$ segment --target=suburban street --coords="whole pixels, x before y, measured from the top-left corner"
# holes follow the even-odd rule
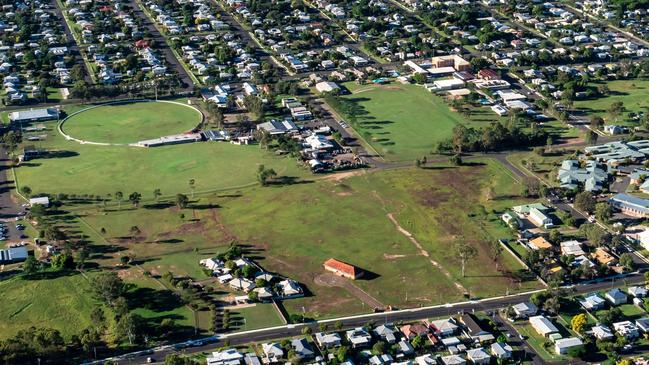
[[[330,326],[340,321],[344,329],[354,328],[371,322],[378,324],[403,321],[407,322],[439,317],[449,316],[460,313],[470,313],[478,311],[493,311],[528,300],[536,291],[519,294],[466,302],[378,313],[316,321],[304,324],[288,325],[238,333],[226,334],[219,334],[210,338],[167,346],[87,363],[94,365],[103,364],[106,359],[116,361],[120,364],[141,364],[146,363],[149,357],[160,361],[168,354],[179,352],[189,354],[210,351],[227,344],[233,346],[279,339],[300,335],[303,327],[308,326],[317,331],[320,324],[326,324]],[[609,279],[595,283],[567,287],[574,295],[578,295],[628,285],[644,283],[644,276],[640,273],[634,273],[622,279]],[[547,364],[542,359],[535,357],[535,364]]]

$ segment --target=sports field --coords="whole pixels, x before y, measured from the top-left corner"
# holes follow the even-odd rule
[[[63,130],[69,135],[80,140],[105,143],[114,143],[125,144],[158,137],[192,131],[201,121],[201,116],[198,111],[188,106],[165,102],[158,102],[150,101],[100,105],[80,112],[68,118],[63,125]]]
[[[473,117],[468,120],[462,115],[451,110],[447,104],[441,97],[431,93],[419,85],[403,85],[399,84],[379,85],[359,85],[351,82],[344,84],[352,93],[342,97],[353,102],[359,109],[355,127],[357,131],[376,151],[387,159],[395,161],[407,160],[411,161],[429,154],[437,142],[451,137],[453,127],[459,123],[474,124],[486,123],[494,120],[498,117],[486,108],[479,108],[473,112]]]
[[[647,96],[649,93],[649,80],[639,80],[615,80],[602,83],[607,85],[610,91],[609,96],[592,99],[575,101],[574,107],[589,116],[596,115],[604,117],[606,124],[616,124],[629,125],[626,115],[630,112],[643,112],[647,113],[649,106],[649,99]],[[607,112],[613,103],[619,101],[623,102],[625,110],[616,120]],[[601,85],[597,83],[593,85]]]
[[[276,156],[255,145],[240,146],[227,143],[207,142],[148,148],[121,146],[97,146],[68,141],[55,130],[55,122],[47,122],[46,141],[32,142],[36,147],[51,151],[51,156],[26,162],[15,170],[19,185],[31,187],[33,193],[63,193],[80,195],[85,194],[105,196],[121,190],[126,196],[134,191],[140,192],[144,199],[153,199],[152,192],[159,188],[164,196],[173,196],[178,193],[190,193],[189,180],[195,179],[195,192],[207,191],[256,183],[256,173],[258,165],[263,164],[274,169],[281,176],[303,177],[309,175],[308,171],[301,169],[294,160],[281,156]]]

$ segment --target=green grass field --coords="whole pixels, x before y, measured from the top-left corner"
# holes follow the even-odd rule
[[[413,160],[430,153],[435,143],[449,137],[454,126],[458,123],[464,122],[462,116],[451,111],[442,99],[431,94],[420,86],[414,85],[396,85],[370,86],[348,83],[344,85],[353,93],[344,97],[360,106],[361,112],[357,124],[357,130],[381,155],[391,160]]]
[[[24,280],[18,277],[0,281],[0,289],[5,299],[0,307],[0,338],[4,339],[13,336],[18,330],[27,328],[31,326],[55,328],[68,338],[91,324],[90,313],[94,307],[100,304],[92,298],[89,281],[77,273],[70,276],[63,276],[50,279],[34,280]]]
[[[602,83],[607,85],[610,91],[609,96],[588,100],[579,100],[574,102],[574,107],[590,116],[595,115],[602,116],[607,124],[634,125],[626,119],[626,114],[630,112],[646,112],[649,107],[649,99],[646,97],[649,92],[649,80],[642,80],[636,79],[634,80],[615,80]],[[607,111],[613,102],[622,101],[626,110],[617,119],[617,123]]]
[[[371,309],[347,289],[324,285],[316,279],[323,273],[322,262],[331,257],[347,261],[369,271],[371,280],[358,280],[354,284],[384,304],[403,308],[464,300],[465,288],[473,296],[482,297],[538,288],[536,280],[516,282],[510,274],[522,268],[510,255],[504,253],[497,265],[489,256],[490,246],[497,238],[508,237],[512,234],[500,221],[497,213],[524,200],[515,195],[521,189],[500,164],[488,159],[470,166],[456,167],[439,165],[420,169],[348,172],[292,186],[248,187],[222,194],[197,197],[187,209],[180,210],[165,198],[157,205],[147,203],[136,209],[125,202],[120,210],[114,206],[104,209],[91,204],[71,207],[87,226],[89,239],[105,254],[95,255],[91,259],[104,267],[114,267],[124,254],[142,261],[140,267],[123,271],[124,280],[140,285],[150,286],[141,270],[160,276],[168,271],[199,280],[207,279],[197,263],[201,258],[212,257],[233,241],[243,245],[263,268],[299,280],[310,294],[303,298],[284,301],[289,314],[306,312],[309,317],[322,318],[366,312]],[[455,243],[461,239],[475,246],[479,254],[468,267],[466,277],[461,277],[459,261],[454,254]],[[430,257],[423,256],[419,248],[397,229],[390,216],[405,230],[411,232]],[[142,233],[131,239],[129,229],[136,224]],[[98,234],[103,227],[107,233]]]
[[[165,102],[137,102],[133,103],[102,105],[79,113],[66,120],[63,126],[64,131],[71,136],[82,140],[96,142],[125,144],[189,131],[196,127],[201,121],[201,116],[199,112],[189,107]]]
[[[414,160],[430,153],[436,143],[450,137],[454,126],[459,123],[474,125],[484,124],[497,120],[498,116],[486,108],[473,108],[471,116],[468,120],[462,115],[451,110],[447,104],[441,97],[429,92],[419,85],[403,85],[399,84],[381,85],[359,85],[351,82],[344,85],[353,93],[342,97],[353,102],[361,108],[356,123],[357,132],[367,140],[379,153],[389,160]]]
[[[65,140],[55,129],[55,122],[47,123],[47,140],[28,143],[53,152],[53,156],[30,161],[15,169],[19,186],[29,185],[34,193],[47,193],[88,194],[105,196],[121,190],[126,197],[133,191],[138,191],[143,195],[143,199],[153,199],[152,193],[154,189],[161,189],[163,195],[173,196],[177,193],[190,193],[189,180],[195,179],[195,192],[216,190],[255,183],[257,167],[261,164],[273,168],[281,176],[304,177],[311,174],[300,168],[294,160],[281,156],[277,156],[260,149],[257,145],[241,146],[224,143],[207,142],[147,148],[120,146],[94,146]]]

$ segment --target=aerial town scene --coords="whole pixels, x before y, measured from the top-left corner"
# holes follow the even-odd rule
[[[0,365],[116,365],[137,364],[198,365],[567,365],[572,364],[649,365],[649,0],[0,0]]]

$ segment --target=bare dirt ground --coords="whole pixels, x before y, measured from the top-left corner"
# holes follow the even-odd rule
[[[347,290],[347,291],[366,304],[371,308],[385,308],[385,305],[355,285],[349,280],[330,273],[324,273],[315,277],[314,281],[317,285],[326,286],[341,287]]]

